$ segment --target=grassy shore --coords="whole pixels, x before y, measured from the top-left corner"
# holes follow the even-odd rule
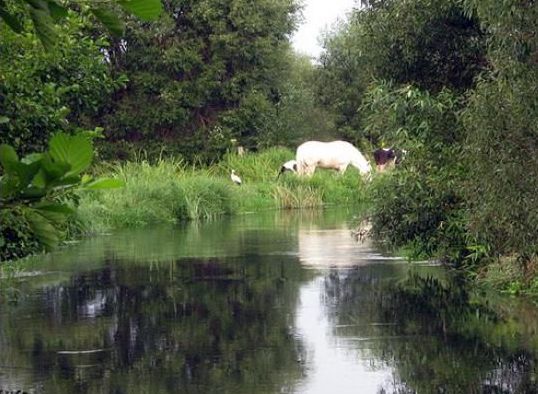
[[[281,165],[294,156],[292,151],[281,148],[273,148],[262,152],[243,155],[229,155],[216,165],[208,167],[191,167],[180,161],[161,160],[153,164],[142,161],[102,165],[96,170],[104,175],[121,179],[125,182],[125,187],[120,190],[111,190],[85,194],[80,196],[78,213],[72,228],[79,232],[99,233],[117,228],[143,226],[156,223],[175,223],[186,220],[211,219],[224,215],[247,213],[270,209],[312,208],[326,206],[362,204],[365,200],[365,186],[357,171],[351,169],[341,176],[332,171],[319,171],[311,178],[300,178],[289,172],[276,179]],[[229,177],[232,168],[242,179],[244,183],[240,186],[233,184]]]

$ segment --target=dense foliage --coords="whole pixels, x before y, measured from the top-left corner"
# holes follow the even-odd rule
[[[0,162],[2,174],[0,178],[0,218],[2,222],[2,228],[0,232],[0,260],[10,259],[42,249],[50,250],[56,246],[63,236],[63,231],[66,227],[68,218],[74,213],[74,199],[73,190],[91,190],[121,186],[121,181],[109,179],[94,180],[91,176],[81,174],[90,166],[93,156],[93,147],[89,136],[81,134],[73,136],[57,133],[50,140],[48,150],[42,153],[32,153],[20,159],[12,146],[5,144],[0,145]]]
[[[340,131],[351,138],[362,139],[362,145],[395,145],[408,150],[408,156],[398,172],[376,180],[372,189],[373,206],[372,213],[374,231],[394,246],[410,246],[415,255],[441,257],[460,264],[493,263],[513,267],[513,261],[518,261],[527,281],[536,276],[536,248],[538,244],[537,211],[535,192],[537,187],[538,95],[537,7],[534,1],[507,1],[502,3],[486,0],[452,1],[424,0],[388,1],[362,1],[364,7],[355,11],[348,21],[325,38],[326,51],[322,58],[317,80],[321,102],[335,113]]]
[[[110,92],[113,87],[102,51],[105,42],[99,38],[95,39],[82,32],[89,25],[80,10],[70,13],[68,9],[52,0],[40,1],[0,1],[0,17],[6,24],[0,25],[2,30],[0,76],[1,129],[0,162],[0,260],[13,259],[42,250],[52,250],[64,236],[68,218],[75,212],[76,198],[72,191],[83,189],[88,190],[119,187],[122,182],[106,179],[93,180],[91,176],[81,174],[90,166],[94,153],[91,139],[99,135],[98,128],[91,132],[69,125],[67,116],[72,110],[71,119],[82,125],[84,117],[95,112],[102,102],[102,96]],[[125,9],[145,19],[152,19],[160,13],[160,3],[155,0],[144,2],[133,0],[128,3],[119,1]],[[91,11],[110,28],[119,21],[115,15],[105,10],[89,7]],[[35,34],[23,32],[31,20]],[[46,53],[37,44],[38,37],[50,52]],[[61,129],[78,133],[73,136],[57,131]],[[17,152],[28,153],[20,160]],[[60,50],[53,47],[61,40]],[[57,30],[57,23],[62,23],[62,29]],[[43,150],[48,139],[48,150]]]
[[[469,104],[464,114],[467,136],[465,143],[467,150],[466,157],[472,169],[466,189],[471,210],[470,232],[489,248],[490,255],[513,255],[522,257],[523,264],[528,263],[538,252],[538,202],[536,195],[538,176],[538,43],[536,36],[538,25],[538,7],[534,1],[528,1],[508,2],[502,8],[490,1],[467,1],[491,34],[489,54],[492,70],[481,78],[476,89],[470,95]]]
[[[1,0],[0,5],[0,19],[13,31],[17,33],[31,31],[28,25],[32,25],[34,34],[41,42],[46,49],[52,49],[62,39],[56,24],[68,16],[70,8],[80,11],[87,11],[91,13],[114,34],[119,35],[123,32],[123,23],[116,13],[115,5],[123,8],[123,10],[144,20],[152,20],[158,17],[161,12],[161,0],[115,0],[107,2],[83,2],[76,0],[61,1],[57,0]]]
[[[397,173],[377,179],[370,191],[374,202],[372,210],[374,233],[388,240],[392,245],[404,245],[412,243],[414,255],[426,257],[439,253],[453,261],[460,261],[466,245],[462,231],[463,199],[459,186],[464,178],[465,167],[461,164],[463,135],[461,123],[455,112],[462,106],[461,99],[451,91],[446,90],[433,94],[408,86],[398,88],[390,84],[378,84],[366,93],[361,110],[365,117],[370,135],[378,135],[409,152]]]
[[[373,81],[390,80],[397,84],[411,84],[417,88],[435,93],[447,88],[456,91],[461,91],[471,86],[474,78],[485,63],[484,54],[485,42],[477,20],[466,16],[458,0],[415,0],[411,1],[393,1],[379,2],[355,11],[346,23],[325,38],[326,52],[322,55],[318,79],[318,88],[321,101],[335,111],[341,133],[349,138],[357,140],[365,137],[373,144],[380,143],[380,136],[361,132],[367,124],[358,108],[362,102],[365,92]]]
[[[183,1],[169,0],[164,2],[165,13],[158,22],[150,24],[133,22],[129,24],[125,37],[116,41],[107,53],[115,73],[125,73],[129,79],[128,87],[116,94],[102,113],[108,139],[107,146],[102,148],[104,155],[129,157],[129,147],[144,147],[158,153],[162,150],[169,153],[180,154],[189,160],[215,161],[236,143],[253,150],[260,146],[289,143],[291,136],[305,127],[297,127],[299,114],[313,110],[313,100],[309,99],[308,85],[302,82],[308,69],[305,62],[291,53],[288,38],[296,25],[298,5],[294,0],[256,1],[254,5],[243,0],[229,0]],[[320,123],[306,122],[316,129],[321,128],[326,121]]]
[[[84,34],[83,30],[88,22],[73,14],[66,18],[59,36],[63,45],[53,50],[44,51],[38,39],[32,34],[16,34],[5,26],[0,26],[0,124],[1,142],[13,145],[18,152],[23,154],[44,149],[50,136],[57,131],[72,131],[83,125],[93,126],[88,120],[104,102],[106,98],[122,81],[114,81],[111,77],[101,51],[107,44],[103,38],[93,39]]]

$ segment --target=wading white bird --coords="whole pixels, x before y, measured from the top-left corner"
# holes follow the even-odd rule
[[[235,170],[232,169],[230,178],[235,184],[240,185],[242,184],[242,182],[241,178],[237,175],[235,174]]]

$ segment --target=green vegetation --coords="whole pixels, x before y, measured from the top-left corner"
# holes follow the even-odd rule
[[[362,204],[365,200],[365,188],[358,172],[351,170],[342,176],[326,171],[319,171],[311,179],[301,179],[294,174],[287,173],[276,179],[281,164],[294,155],[290,150],[279,148],[273,148],[260,153],[241,156],[229,154],[216,166],[196,168],[179,161],[163,159],[153,164],[143,161],[103,166],[98,172],[122,181],[125,185],[121,192],[109,191],[80,195],[78,212],[74,227],[83,232],[100,232],[120,227],[133,227],[159,223],[175,223],[186,220],[209,219],[234,213],[250,213],[262,210],[280,208],[309,208],[336,205]],[[231,169],[235,169],[244,182],[241,186],[234,185],[229,178]]]
[[[121,181],[110,179],[94,179],[90,176],[81,174],[90,166],[93,155],[93,148],[89,136],[80,134],[73,137],[59,132],[51,138],[47,152],[30,154],[20,160],[12,146],[5,144],[0,145],[0,162],[3,174],[0,180],[0,218],[3,224],[0,234],[0,259],[12,259],[36,251],[40,246],[49,251],[55,247],[62,238],[62,232],[68,219],[74,212],[72,205],[74,190],[95,190],[121,187]]]
[[[28,30],[30,22],[36,35],[47,50],[55,47],[62,38],[55,24],[62,22],[69,14],[70,9],[82,10],[86,13],[92,13],[112,34],[120,35],[124,28],[123,23],[116,14],[115,5],[120,7],[126,12],[147,21],[153,20],[159,16],[162,9],[161,2],[157,0],[118,0],[93,4],[74,0],[70,0],[62,2],[55,0],[42,0],[38,1],[24,0],[1,0],[0,5],[0,18],[13,32],[22,33]]]
[[[300,20],[300,3],[295,0],[214,0],[112,1],[104,3],[0,0],[0,136],[20,157],[45,150],[52,135],[60,131],[72,135],[84,130],[102,131],[105,138],[96,141],[99,162],[94,171],[126,180],[125,192],[78,196],[82,209],[66,229],[72,236],[76,232],[202,218],[272,208],[292,208],[355,203],[369,198],[374,233],[394,248],[404,248],[415,257],[440,259],[466,269],[490,283],[499,283],[497,276],[519,271],[503,288],[534,289],[538,251],[538,154],[538,87],[537,8],[534,0],[510,0],[500,3],[489,0],[364,0],[342,23],[324,37],[325,50],[317,64],[291,50],[289,38]],[[293,156],[284,148],[293,148],[306,139],[348,139],[368,154],[375,147],[392,145],[409,151],[405,162],[395,173],[375,179],[367,195],[354,173],[338,178],[323,173],[304,181],[288,175],[274,182],[279,164]],[[5,255],[16,256],[41,249],[30,222],[4,217],[2,232],[17,241]],[[227,178],[232,167],[243,177],[244,186],[236,190]],[[250,152],[245,156],[233,156],[240,146]],[[119,17],[124,11],[139,18]]]
[[[438,258],[465,269],[485,283],[494,284],[505,290],[513,289],[535,291],[538,236],[538,207],[536,197],[538,170],[538,95],[536,89],[538,79],[536,31],[538,27],[538,10],[533,0],[499,2],[485,0],[416,0],[408,1],[390,0],[386,1],[368,1],[325,39],[326,52],[322,57],[317,79],[321,102],[333,111],[340,133],[358,141],[364,146],[390,145],[408,150],[407,158],[399,171],[376,181],[370,191],[374,233],[394,248],[403,248],[414,257]]]
[[[96,117],[96,122],[104,127],[107,139],[101,148],[103,156],[108,159],[134,159],[134,153],[142,147],[153,156],[160,154],[183,157],[186,161],[206,164],[218,161],[232,146],[231,140],[248,149],[295,143],[306,136],[331,133],[330,116],[316,105],[312,88],[313,68],[310,61],[291,52],[288,38],[297,24],[298,1],[292,0],[258,0],[254,3],[243,0],[165,0],[163,16],[152,24],[135,22],[128,23],[123,40],[114,40],[107,50],[107,57],[111,59],[111,72],[115,75],[124,74],[129,80],[124,89],[119,90]]]

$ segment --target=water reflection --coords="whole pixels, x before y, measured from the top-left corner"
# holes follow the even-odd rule
[[[297,312],[296,327],[298,334],[305,345],[305,358],[303,362],[305,366],[305,379],[297,388],[297,392],[304,393],[327,393],[331,392],[340,393],[375,393],[387,381],[391,379],[392,375],[391,369],[387,367],[377,367],[372,365],[370,357],[366,354],[362,355],[356,352],[352,343],[347,342],[344,338],[335,333],[335,326],[330,322],[326,313],[328,299],[323,294],[324,278],[319,277],[300,289],[300,305]]]
[[[323,293],[328,317],[334,330],[332,334],[344,343],[347,351],[355,350],[356,358],[369,360],[373,370],[393,370],[393,379],[379,386],[378,392],[416,393],[536,393],[538,320],[533,321],[532,328],[521,326],[518,321],[521,316],[510,313],[504,316],[497,310],[470,293],[452,278],[436,277],[434,272],[428,274],[413,272],[400,276],[399,282],[388,280],[391,276],[383,266],[372,265],[325,276]],[[535,308],[532,313],[538,318]],[[536,345],[529,346],[530,341]]]
[[[411,267],[403,261],[382,256],[370,243],[356,243],[350,235],[345,212],[302,211],[248,216],[211,223],[133,231],[88,240],[74,247],[35,261],[31,269],[43,274],[22,278],[16,285],[24,296],[15,304],[0,303],[0,390],[46,393],[328,393],[536,393],[536,350],[538,346],[538,314],[535,307],[523,303],[497,304],[491,297],[485,305],[436,266]]]

